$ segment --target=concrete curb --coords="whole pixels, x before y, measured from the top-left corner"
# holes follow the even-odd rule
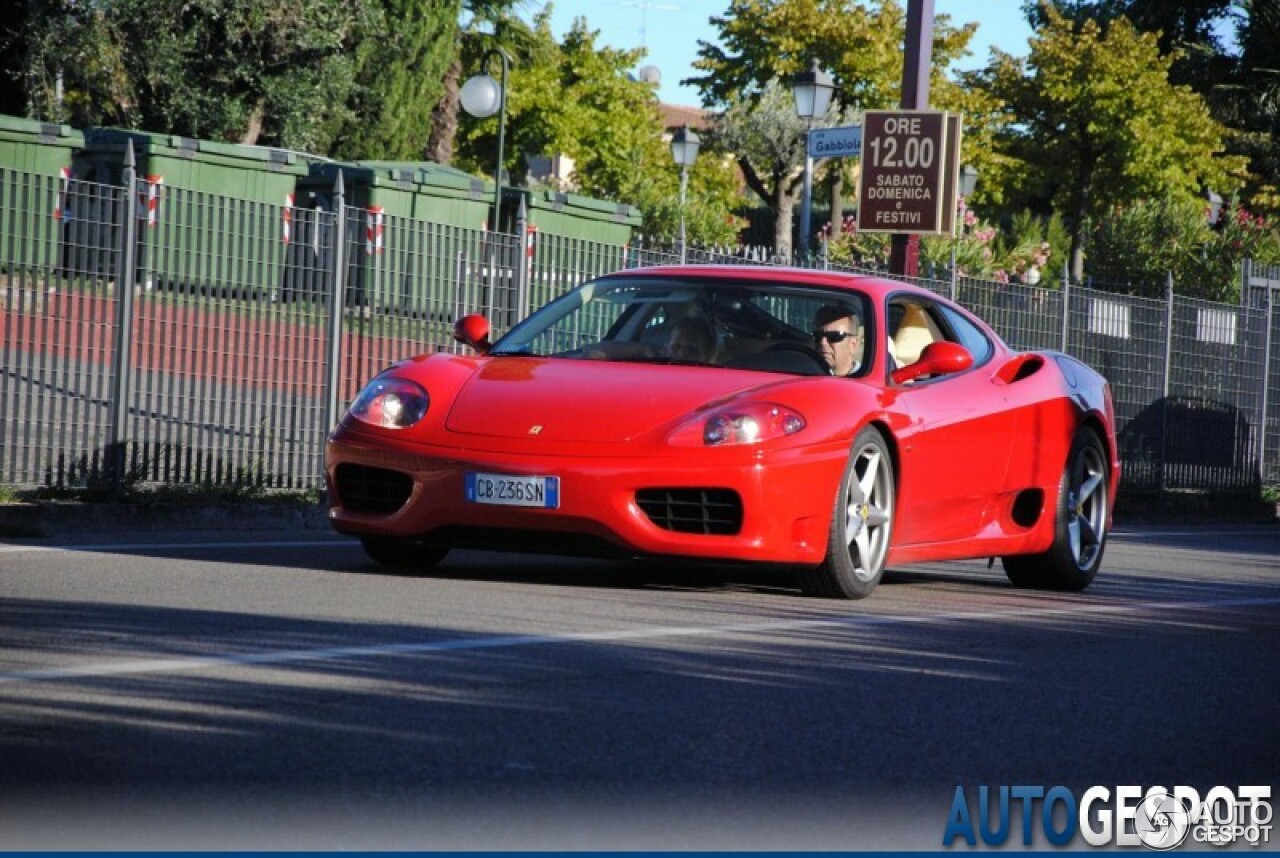
[[[331,532],[324,502],[281,501],[277,502],[168,503],[154,502],[129,503],[58,501],[40,501],[0,505],[0,538],[19,539],[56,538],[97,533],[146,533],[192,531]],[[1197,502],[1146,504],[1117,504],[1113,526],[1265,523],[1280,524],[1280,507],[1259,502],[1224,505],[1196,498]]]
[[[287,503],[252,502],[195,504],[151,503],[84,503],[60,501],[0,504],[0,538],[46,538],[72,536],[87,533],[238,530],[286,532],[330,530],[325,507],[317,503]]]

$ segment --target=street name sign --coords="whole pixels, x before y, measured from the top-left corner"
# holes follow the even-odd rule
[[[862,151],[862,125],[851,125],[838,127],[811,129],[808,134],[808,156],[814,158],[844,157],[859,156]]]

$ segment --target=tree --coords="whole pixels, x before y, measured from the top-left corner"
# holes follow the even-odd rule
[[[1243,197],[1254,210],[1280,217],[1280,5],[1256,0],[1238,0],[1237,40],[1241,50],[1229,82],[1218,102],[1225,120],[1235,131],[1231,141],[1231,150],[1249,159],[1249,175]]]
[[[905,9],[895,0],[880,0],[870,7],[854,0],[732,0],[726,14],[710,18],[722,45],[700,41],[695,67],[705,73],[682,82],[698,86],[707,107],[727,105],[741,96],[756,97],[770,80],[787,81],[815,60],[834,77],[842,104],[860,109],[895,108],[901,101],[902,54],[906,22]],[[945,69],[964,52],[978,25],[971,23],[954,29],[948,15],[935,16],[931,85],[945,91],[950,85],[945,78]]]
[[[805,122],[796,116],[793,97],[788,86],[777,80],[769,80],[755,100],[742,95],[735,98],[715,124],[721,145],[736,155],[748,187],[767,204],[775,219],[774,253],[788,259],[792,251],[791,225],[795,200],[802,183],[805,157]],[[831,125],[840,124],[840,111],[834,104],[822,122]]]
[[[1004,107],[1004,125],[994,141],[998,151],[1015,162],[1025,198],[1049,200],[1068,222],[1072,231],[1071,270],[1075,278],[1082,277],[1087,220],[1112,205],[1145,196],[1196,197],[1208,187],[1228,195],[1241,185],[1244,165],[1241,158],[1223,155],[1226,130],[1212,119],[1203,99],[1186,87],[1171,84],[1167,77],[1173,57],[1160,54],[1155,35],[1138,33],[1124,18],[1114,20],[1105,30],[1092,20],[1085,21],[1077,32],[1069,19],[1046,6],[1046,25],[1032,38],[1030,55],[1024,60],[999,52],[983,73],[969,77]]]
[[[53,0],[37,6],[25,33],[27,97],[33,115],[79,124],[122,124],[147,130],[209,139],[283,146],[355,158],[404,158],[420,156],[430,131],[430,113],[441,93],[444,70],[451,56],[460,0],[99,0],[93,3]]]
[[[336,129],[333,153],[338,157],[397,160],[420,160],[432,133],[433,110],[443,95],[445,74],[455,54],[454,32],[461,6],[460,0],[381,0],[387,26],[378,39],[366,39],[356,46],[356,78],[349,118]]]
[[[855,0],[732,0],[726,14],[710,19],[718,29],[719,45],[700,40],[695,67],[704,73],[684,81],[699,86],[704,105],[727,107],[743,122],[771,82],[780,82],[784,96],[791,77],[815,60],[835,78],[838,102],[852,118],[858,110],[896,107],[901,101],[902,55],[906,23],[905,9],[895,0],[881,0],[869,6]],[[776,144],[753,149],[761,164],[736,149],[751,188],[766,201],[775,216],[775,253],[784,254],[790,250],[790,214],[800,174],[798,164],[784,171],[776,160],[782,153],[781,141],[763,127],[745,134],[761,143],[770,138]],[[931,87],[933,105],[942,109],[967,110],[978,104],[943,75],[948,64],[965,53],[977,24],[952,27],[948,15],[935,17]],[[852,176],[852,162],[836,160],[824,165],[832,186],[832,209],[838,219],[844,187]],[[970,151],[980,154],[974,161],[986,172],[981,155],[987,131],[967,119]],[[803,126],[785,117],[786,110],[770,108],[767,112],[796,132],[795,157],[803,161]],[[791,179],[776,178],[790,171]],[[974,113],[975,122],[986,114]]]
[[[30,15],[27,2],[13,3],[11,10],[0,23],[0,114],[20,116],[26,113],[27,107],[24,80],[27,62],[26,57],[27,28]]]
[[[1230,65],[1216,27],[1226,19],[1235,0],[1025,0],[1024,11],[1033,29],[1041,29],[1048,21],[1047,9],[1051,8],[1070,21],[1077,30],[1087,21],[1094,21],[1104,28],[1113,20],[1124,18],[1140,32],[1156,34],[1161,55],[1173,55],[1169,80],[1176,84],[1186,84],[1207,97],[1222,81]]]
[[[584,19],[576,20],[561,43],[550,32],[549,14],[541,13],[534,22],[535,43],[526,63],[513,65],[508,86],[508,125],[504,168],[510,173],[512,185],[526,181],[526,155],[565,154],[576,163],[572,187],[585,194],[635,205],[645,216],[646,231],[670,236],[680,213],[676,207],[678,175],[662,138],[663,128],[652,84],[634,80],[629,73],[642,52],[596,46],[598,32],[589,30]],[[690,237],[703,241],[724,241],[732,232],[731,209],[735,199],[730,166],[710,155],[702,157],[692,173],[687,216]],[[460,128],[457,162],[466,169],[489,172],[496,147],[497,119],[477,120],[463,115]]]
[[[516,15],[515,11],[523,5],[523,0],[463,0],[462,7],[464,13],[455,30],[451,57],[442,79],[442,93],[433,110],[431,121],[431,132],[423,154],[426,160],[444,164],[452,164],[460,110],[459,93],[465,68],[474,68],[487,49],[501,48],[518,64],[527,64],[537,50],[537,40],[532,28]]]

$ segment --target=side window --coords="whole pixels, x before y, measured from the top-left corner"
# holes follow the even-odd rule
[[[931,343],[946,338],[934,317],[932,305],[920,299],[912,296],[894,298],[890,304],[889,315],[891,338],[889,344],[890,353],[899,368],[917,362],[924,348]]]
[[[986,362],[991,356],[993,352],[992,344],[984,332],[963,316],[950,308],[943,306],[938,307],[954,335],[954,340],[961,344],[972,354],[975,366]]]

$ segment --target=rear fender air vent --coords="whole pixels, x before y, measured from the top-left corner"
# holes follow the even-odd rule
[[[1044,358],[1037,354],[1023,354],[1006,363],[1000,367],[996,374],[996,379],[1005,384],[1010,384],[1020,381],[1037,373],[1044,365]]]
[[[676,532],[709,535],[733,535],[741,530],[743,512],[741,499],[735,491],[727,489],[703,488],[654,488],[637,491],[636,502],[653,523],[659,527]]]
[[[412,494],[413,482],[410,476],[402,472],[350,463],[338,464],[335,473],[335,487],[342,506],[348,511],[364,514],[387,515],[395,512],[402,508]]]

